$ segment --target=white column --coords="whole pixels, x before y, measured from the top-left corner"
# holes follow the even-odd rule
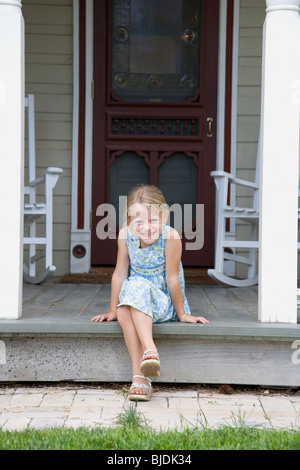
[[[0,159],[1,163],[0,182],[1,219],[0,238],[1,253],[0,258],[0,319],[17,319],[21,316],[22,302],[22,269],[23,259],[22,250],[23,228],[23,167],[24,117],[24,25],[21,8],[21,1],[1,0],[0,5]]]
[[[259,288],[259,319],[263,322],[278,322],[297,323],[297,230],[299,139],[299,100],[295,99],[295,88],[300,78],[300,23],[299,10],[300,0],[266,0],[267,6],[263,37],[262,102],[261,165],[260,237]]]

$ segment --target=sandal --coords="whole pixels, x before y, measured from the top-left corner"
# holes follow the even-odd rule
[[[152,349],[147,349],[144,353],[142,358],[140,362],[140,368],[141,372],[145,374],[145,376],[156,377],[160,376],[160,365],[159,356],[157,351]],[[148,356],[154,356],[158,359],[146,359],[144,358]],[[150,351],[154,353],[152,354],[148,354]]]
[[[149,401],[153,394],[153,389],[151,385],[151,380],[148,378],[141,375],[135,375],[131,378],[141,378],[145,379],[148,383],[148,385],[146,384],[133,382],[130,388],[129,392],[132,390],[138,388],[145,390],[148,393],[144,394],[131,394],[129,393],[128,398],[129,400],[134,401]]]

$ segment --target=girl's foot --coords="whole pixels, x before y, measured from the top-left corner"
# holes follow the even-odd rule
[[[160,376],[160,363],[159,356],[157,351],[153,349],[149,349],[144,352],[144,353],[141,359],[140,364],[140,369],[145,375],[146,376],[155,377]]]
[[[132,401],[149,401],[153,393],[153,390],[151,384],[151,380],[148,378],[141,375],[135,375],[131,378],[135,379],[130,388],[128,398]]]

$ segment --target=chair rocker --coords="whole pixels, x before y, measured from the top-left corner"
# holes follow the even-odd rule
[[[208,269],[208,275],[213,279],[227,285],[238,287],[246,287],[258,284],[257,262],[259,243],[258,237],[259,217],[259,150],[257,156],[257,165],[255,182],[252,182],[237,178],[232,174],[222,171],[214,171],[210,173],[214,179],[216,187],[216,199],[217,203],[216,218],[215,262],[214,269]],[[228,202],[232,193],[230,189],[232,185],[243,187],[252,190],[252,203],[251,207],[239,207]],[[247,275],[245,279],[239,279],[229,274],[228,261],[234,262],[234,268],[238,262],[247,266]],[[235,229],[237,220],[246,222],[250,229],[250,235],[247,240],[237,240]],[[247,250],[247,255],[237,254],[237,249]],[[230,231],[233,225],[234,231]]]
[[[28,247],[28,265],[24,264],[23,277],[26,282],[34,284],[39,284],[48,280],[56,271],[56,267],[52,264],[53,242],[53,190],[58,180],[59,176],[63,171],[61,168],[50,167],[45,169],[41,177],[36,178],[35,145],[35,124],[34,95],[30,94],[25,99],[25,108],[27,111],[28,145],[28,183],[24,188],[24,195],[26,199],[24,202],[24,231],[27,231],[26,236],[24,232],[23,245]],[[44,218],[44,236],[37,236],[37,220],[42,217]],[[41,187],[39,194],[43,193],[42,200],[37,200],[37,190]],[[41,250],[37,252],[37,246],[42,246]],[[37,263],[44,257],[44,263]]]

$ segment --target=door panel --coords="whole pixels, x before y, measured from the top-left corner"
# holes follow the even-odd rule
[[[168,204],[193,204],[193,228],[196,223],[196,204],[204,204],[204,247],[195,251],[185,250],[186,241],[183,236],[183,263],[187,266],[213,266],[214,248],[214,188],[210,173],[215,168],[216,150],[217,63],[218,53],[218,0],[139,0],[108,0],[94,3],[95,24],[94,65],[95,94],[94,103],[93,172],[93,206],[92,265],[114,265],[116,260],[116,239],[99,239],[95,228],[103,215],[96,216],[97,206],[106,203],[112,203],[118,212],[118,196],[125,196],[134,184],[142,182],[158,185],[162,189]],[[211,133],[206,118],[212,118]]]

